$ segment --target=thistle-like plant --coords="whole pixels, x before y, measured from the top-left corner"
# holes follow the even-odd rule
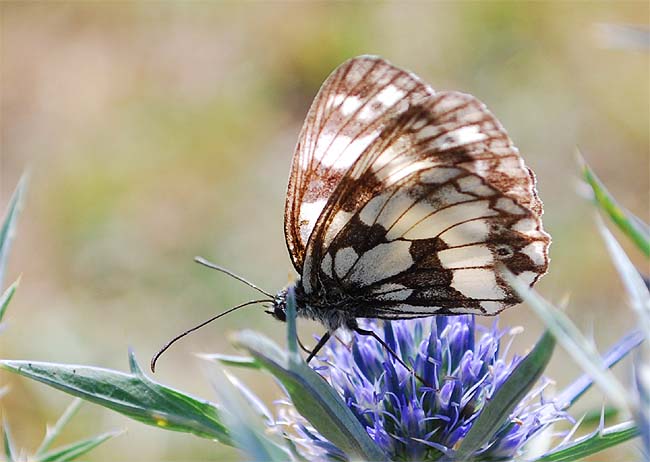
[[[9,360],[0,362],[2,367],[162,429],[186,432],[240,448],[253,460],[440,460],[451,461],[488,460],[573,461],[625,442],[641,434],[647,451],[648,439],[648,383],[646,363],[637,360],[635,391],[627,394],[622,385],[611,379],[608,369],[635,348],[648,334],[647,321],[650,310],[650,296],[644,282],[610,235],[605,234],[607,244],[626,283],[634,308],[639,315],[641,330],[629,333],[602,357],[561,312],[513,277],[509,280],[528,304],[546,321],[549,328],[525,355],[510,351],[510,338],[518,329],[480,328],[470,316],[442,317],[380,324],[370,321],[363,327],[375,329],[412,370],[408,370],[373,339],[352,335],[332,341],[310,368],[299,354],[296,332],[295,304],[290,293],[287,316],[287,346],[285,350],[255,331],[241,331],[235,335],[236,345],[246,352],[246,356],[207,355],[219,364],[211,377],[221,397],[220,404],[200,399],[151,380],[140,369],[133,353],[129,353],[130,373],[85,366]],[[607,428],[602,421],[597,430],[581,437],[574,437],[582,419],[564,434],[553,429],[556,423],[575,420],[569,413],[572,405],[595,382],[613,404],[630,412],[632,419]],[[555,339],[571,353],[587,371],[565,389],[552,396],[545,389],[550,380],[542,376],[554,350]],[[272,412],[235,376],[220,372],[223,365],[269,371],[283,390],[278,405]],[[598,182],[590,181],[600,205],[644,252],[650,244],[647,226],[621,209]],[[13,285],[0,301],[1,314],[15,289]],[[5,446],[8,460],[15,460],[5,427]]]

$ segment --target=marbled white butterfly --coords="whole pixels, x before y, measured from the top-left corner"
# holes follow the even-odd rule
[[[360,56],[343,63],[328,77],[315,98],[302,129],[292,161],[284,216],[285,236],[291,260],[300,277],[294,285],[297,315],[321,322],[328,330],[307,359],[311,359],[337,328],[344,327],[379,339],[374,333],[358,328],[357,318],[401,319],[456,314],[494,315],[521,301],[497,271],[498,261],[531,287],[547,270],[550,236],[542,230],[542,206],[535,189],[535,175],[525,164],[503,127],[481,101],[470,95],[452,91],[437,92],[413,74],[396,67],[377,56]],[[284,322],[288,288],[273,297],[271,315]]]

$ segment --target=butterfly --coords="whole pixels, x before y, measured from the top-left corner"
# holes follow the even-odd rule
[[[359,328],[357,318],[401,319],[458,314],[494,315],[522,301],[497,271],[499,263],[531,287],[548,270],[550,237],[542,226],[542,204],[536,192],[536,180],[501,124],[479,99],[456,91],[436,91],[418,77],[376,56],[361,56],[348,60],[332,72],[318,92],[304,122],[292,160],[284,214],[284,230],[289,255],[299,278],[293,285],[297,316],[319,321],[328,330],[308,356],[308,362],[341,326],[384,342],[372,332]],[[287,287],[272,297],[270,313],[277,320],[286,321]]]

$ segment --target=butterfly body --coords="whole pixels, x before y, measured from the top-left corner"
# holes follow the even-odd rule
[[[335,298],[329,296],[309,297],[305,295],[303,286],[299,281],[293,285],[293,290],[295,295],[296,311],[297,316],[319,322],[323,325],[331,332],[341,327],[352,329],[356,327],[356,309],[359,305],[360,301],[348,296],[339,296]],[[272,311],[269,311],[275,318],[281,321],[286,321],[286,308],[288,289],[283,289],[275,297]]]
[[[531,286],[547,271],[550,238],[541,225],[542,204],[536,193],[535,178],[499,122],[485,106],[473,96],[456,92],[437,92],[413,74],[396,67],[379,57],[359,56],[339,66],[323,84],[308,113],[293,157],[285,210],[285,235],[290,256],[300,278],[295,284],[297,315],[322,322],[330,333],[340,327],[356,328],[356,318],[401,319],[446,314],[466,314],[493,315],[521,301],[500,275],[500,264]],[[285,320],[286,289],[277,295],[271,313],[279,320]]]

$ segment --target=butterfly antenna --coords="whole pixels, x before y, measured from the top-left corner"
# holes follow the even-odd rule
[[[234,273],[227,269],[213,263],[201,257],[198,256],[194,258],[194,261],[202,265],[207,267],[218,271],[224,273],[256,290],[261,293],[273,299],[275,299],[273,295],[264,290],[242,277]]]
[[[182,338],[206,325],[215,320],[243,307],[255,304],[268,302],[273,300],[262,299],[264,300],[253,300],[235,306],[193,327],[176,336],[166,343],[152,358],[150,366],[151,367],[151,371],[155,373],[155,369],[156,363],[159,357],[176,342]]]

